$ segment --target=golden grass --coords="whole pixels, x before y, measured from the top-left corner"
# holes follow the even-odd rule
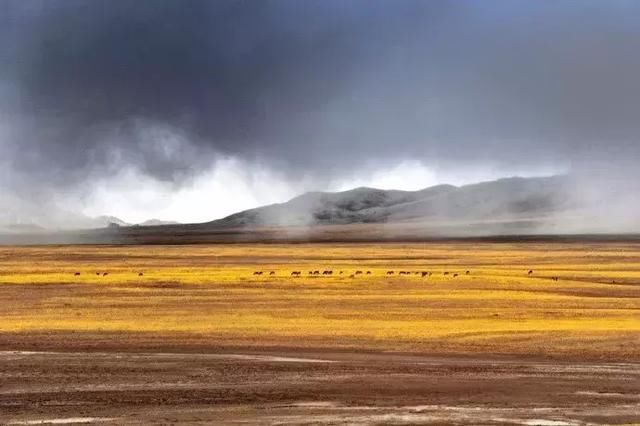
[[[0,333],[26,336],[36,333],[85,333],[138,333],[163,336],[175,343],[197,341],[214,344],[306,346],[441,352],[591,356],[624,359],[640,359],[640,246],[633,244],[545,244],[434,243],[428,244],[333,244],[168,246],[104,246],[0,247]],[[398,276],[398,271],[432,271],[428,279],[415,274]],[[307,271],[333,269],[333,276],[309,276]],[[358,269],[372,274],[349,278]],[[291,271],[302,271],[302,278],[290,277]],[[257,270],[265,271],[261,277],[252,275]],[[96,276],[96,272],[109,272],[109,276]],[[394,269],[393,277],[385,273]]]

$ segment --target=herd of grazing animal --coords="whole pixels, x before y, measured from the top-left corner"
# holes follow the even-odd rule
[[[109,275],[109,272],[96,272],[95,275],[105,277]],[[142,272],[138,272],[137,274],[139,278],[140,277],[144,276],[144,273]],[[79,272],[74,272],[74,276],[81,276],[81,273]]]
[[[433,272],[427,271],[398,271],[397,274],[405,276],[414,275],[419,276],[423,278],[427,278],[433,275]],[[332,276],[334,272],[333,270],[308,270],[308,276],[317,276],[321,275],[326,276]],[[365,271],[357,270],[355,272],[349,275],[349,278],[354,278],[359,275],[373,275],[370,270]],[[448,271],[442,271],[443,276],[450,276],[454,278],[458,277],[463,273],[451,273]],[[302,277],[302,271],[292,271],[289,276],[298,277]],[[392,275],[396,274],[396,271],[392,270],[386,271],[386,275]],[[256,271],[252,274],[258,276],[263,275],[263,271]],[[548,277],[553,281],[559,281],[559,276]],[[535,272],[532,270],[528,270],[527,275],[531,277]],[[268,275],[272,276],[276,275],[276,271],[270,271]],[[466,270],[463,275],[470,275],[472,271]],[[339,275],[342,275],[344,271],[339,271]]]
[[[423,278],[432,276],[434,273],[427,271],[398,271],[398,275],[418,275]],[[321,275],[326,276],[332,276],[335,271],[328,269],[321,272],[319,270],[309,270],[308,275],[313,276],[317,276]],[[349,278],[354,278],[358,275],[370,275],[373,273],[369,270],[365,271],[357,270],[355,272],[349,275]],[[292,271],[289,276],[296,277],[302,277],[302,271]],[[107,272],[96,272],[96,276],[106,277],[110,274]],[[254,271],[253,276],[260,276],[265,273],[262,271]],[[392,270],[388,270],[385,275],[394,275],[396,271]],[[535,273],[531,268],[526,274],[530,277]],[[559,276],[548,277],[553,281],[559,281]],[[276,275],[276,271],[269,271],[268,275],[272,276]],[[444,271],[443,276],[450,276],[450,271]],[[459,276],[459,273],[453,273],[451,277],[455,278]],[[466,270],[464,275],[470,275],[472,271]],[[74,272],[74,276],[80,276],[81,272]],[[144,272],[139,272],[138,277],[144,276]],[[339,275],[343,275],[343,271],[339,271]]]
[[[418,275],[424,278],[433,275],[433,273],[428,271],[398,271],[398,275]],[[309,270],[307,273],[308,276],[317,276],[321,275],[326,276],[332,276],[335,271],[327,269],[328,270]],[[354,278],[359,275],[372,275],[372,271],[368,270],[365,271],[361,270],[357,270],[348,276],[350,278]],[[302,277],[302,271],[292,271],[289,276],[296,277]],[[264,271],[254,271],[253,274],[255,276],[260,276],[264,274]],[[272,276],[276,275],[276,271],[270,271],[268,275]],[[389,271],[385,274],[390,275],[395,274],[395,271]],[[343,271],[339,271],[338,274],[341,275],[345,272]],[[448,275],[449,273],[445,271],[444,275]],[[466,271],[467,276],[471,271]],[[457,277],[458,273],[453,276]]]

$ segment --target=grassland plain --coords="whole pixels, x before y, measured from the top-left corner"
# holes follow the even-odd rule
[[[634,243],[514,244],[463,243],[441,244],[388,244],[281,244],[166,246],[53,246],[0,248],[0,345],[9,348],[54,348],[59,344],[83,345],[127,343],[136,347],[247,346],[265,347],[349,348],[455,354],[494,354],[640,361],[640,245]],[[324,270],[333,270],[332,276],[322,275]],[[300,278],[290,274],[300,270]],[[425,277],[417,272],[431,272]]]
[[[629,424],[640,423],[640,244],[634,242],[512,243],[458,242],[418,244],[235,244],[163,246],[64,246],[0,247],[0,425],[97,423],[124,424],[451,424],[533,425]]]

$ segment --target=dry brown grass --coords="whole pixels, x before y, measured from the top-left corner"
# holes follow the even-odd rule
[[[342,348],[470,354],[499,354],[640,360],[640,245],[631,243],[549,244],[432,243],[428,244],[307,244],[273,245],[0,247],[0,345],[6,348],[31,346],[46,347],[87,344],[108,346],[128,342],[134,345],[159,345],[184,348],[207,345],[212,346]],[[308,276],[313,271],[333,270],[333,276]],[[429,278],[414,274],[423,270],[433,273]],[[302,271],[300,279],[291,277],[291,271]],[[411,275],[398,275],[398,271],[410,271]],[[350,278],[358,269],[365,273]]]

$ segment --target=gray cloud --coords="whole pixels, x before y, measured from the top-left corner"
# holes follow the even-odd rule
[[[470,164],[522,168],[563,164],[577,171],[633,169],[640,152],[640,3],[631,0],[455,1],[286,1],[72,0],[5,0],[0,5],[0,154],[9,160],[13,178],[6,186],[32,191],[76,187],[130,165],[151,177],[177,186],[211,166],[218,156],[230,156],[284,170],[293,178],[302,174],[314,176],[320,187],[326,179],[349,175],[364,165],[414,159],[429,165],[463,169]]]

